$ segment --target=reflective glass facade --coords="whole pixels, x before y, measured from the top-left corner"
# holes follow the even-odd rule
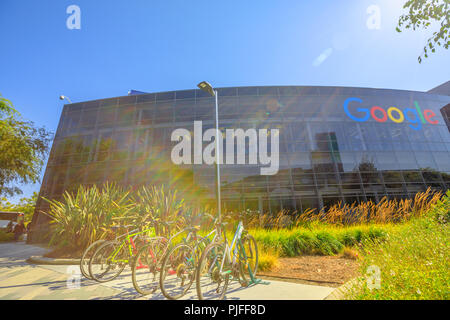
[[[390,198],[408,198],[428,187],[445,190],[450,187],[450,97],[419,92],[379,89],[328,87],[243,87],[219,89],[219,118],[221,130],[257,128],[279,129],[279,171],[276,175],[260,176],[260,165],[221,165],[221,178],[223,206],[228,210],[249,208],[273,213],[283,209],[303,211],[309,208],[320,208],[340,202],[350,203],[370,200],[377,201],[386,196]],[[174,165],[171,161],[171,151],[176,142],[171,142],[171,133],[178,128],[193,130],[194,121],[203,120],[203,130],[215,127],[214,99],[198,89],[129,96],[65,105],[47,166],[40,194],[48,198],[60,198],[64,190],[75,190],[79,184],[87,185],[98,184],[108,181],[135,186],[152,183],[169,185],[178,189],[191,201],[205,201],[215,198],[215,166],[201,165]],[[384,123],[385,114],[391,106],[404,112],[403,122],[400,114],[393,109]],[[39,199],[36,211],[45,210],[45,203]],[[346,112],[343,104],[350,98],[361,99],[351,101]],[[422,113],[404,110],[419,107]],[[42,218],[35,214],[36,223]],[[357,108],[367,108],[367,113]],[[361,121],[367,114],[368,120]]]

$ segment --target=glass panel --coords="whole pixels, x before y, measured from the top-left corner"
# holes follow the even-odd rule
[[[156,96],[156,101],[171,100],[175,99],[175,92],[163,92],[161,93],[157,93]]]
[[[239,96],[252,95],[256,96],[257,94],[257,87],[239,87],[238,90],[238,94]]]
[[[317,212],[317,208],[319,208],[319,202],[317,198],[313,197],[307,197],[303,198],[303,197],[299,199],[298,198],[297,203],[300,202],[302,212],[304,212],[308,209],[315,209]]]
[[[127,106],[122,106],[118,108],[117,113],[117,120],[118,124],[126,126],[131,125],[134,123],[135,119],[135,113],[136,109],[134,105],[129,105]]]
[[[184,91],[177,91],[176,94],[176,99],[194,99],[195,97],[195,90],[186,90]]]
[[[305,152],[298,152],[289,155],[289,163],[292,168],[299,168],[305,170],[312,169],[311,165],[310,154]]]
[[[403,172],[403,175],[405,182],[410,182],[417,183],[415,182],[422,183],[423,181],[423,180],[420,172],[412,171],[407,171]]]
[[[171,102],[162,102],[155,105],[154,118],[156,123],[165,122],[172,122],[173,116],[173,103]]]
[[[342,198],[338,197],[323,197],[323,203],[324,207],[329,208],[333,206],[338,204],[338,203],[342,204],[343,200]]]
[[[86,128],[90,127],[94,127],[96,123],[98,110],[96,109],[92,110],[87,110],[83,111],[81,119],[81,127],[85,127]]]
[[[108,108],[103,108],[99,110],[99,121],[98,119],[99,126],[109,125],[113,126],[116,119],[116,112],[117,108],[115,107],[112,107]]]
[[[432,154],[435,161],[437,165],[439,170],[444,171],[450,171],[450,153],[446,152],[433,152]]]
[[[390,152],[378,152],[376,153],[377,159],[378,168],[382,170],[389,170],[398,169],[398,165],[397,160],[394,153]]]
[[[154,110],[153,108],[151,109],[145,109],[141,110],[140,120],[140,124],[143,125],[151,125],[153,121],[153,116]]]
[[[195,110],[195,118],[197,121],[200,120],[206,120],[215,121],[215,103],[213,99],[202,99],[196,101]]]
[[[427,185],[434,188],[445,188],[445,186],[443,183],[443,181],[440,173],[436,171],[430,170],[424,170],[423,172],[422,170],[422,175],[425,181],[426,185]]]
[[[429,152],[414,152],[417,161],[419,166],[419,168],[430,168],[437,169],[437,165],[436,165],[432,156]]]
[[[129,105],[134,104],[136,103],[137,95],[133,95],[131,96],[127,96],[119,97],[119,105]]]
[[[192,122],[196,120],[195,115],[195,100],[193,99],[186,99],[182,100],[177,100],[174,108],[175,114],[175,122]]]
[[[364,150],[363,145],[362,136],[360,130],[358,126],[354,124],[346,124],[344,128],[345,135],[349,144],[349,150],[357,151],[362,150]]]

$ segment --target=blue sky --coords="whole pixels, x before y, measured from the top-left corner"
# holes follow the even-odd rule
[[[207,80],[217,87],[255,85],[325,85],[371,87],[426,91],[448,80],[450,51],[440,48],[420,65],[416,60],[432,30],[397,33],[395,27],[405,0],[378,0],[314,1],[284,0],[213,1],[81,0],[43,0],[39,1],[0,0],[0,38],[3,46],[0,52],[0,93],[12,101],[23,117],[51,130],[56,130],[62,107],[59,95],[66,94],[73,102],[123,95],[130,89],[152,92],[194,88],[199,81]],[[73,3],[81,8],[81,30],[68,30],[66,8]],[[380,29],[369,29],[366,21],[372,17],[366,12],[369,5],[377,5],[380,11]],[[38,184],[24,187],[25,196],[40,189]]]

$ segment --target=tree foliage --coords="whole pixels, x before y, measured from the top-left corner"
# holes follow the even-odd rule
[[[20,115],[13,107],[11,101],[0,96],[0,195],[7,195],[11,196],[22,193],[21,189],[16,185],[20,184],[33,183],[38,181],[43,164],[48,152],[52,134],[44,128],[38,127],[32,122],[23,120]]]
[[[436,46],[442,46],[446,49],[448,49],[450,45],[450,41],[448,37],[450,25],[450,0],[408,0],[403,7],[404,9],[408,9],[408,13],[400,16],[396,30],[398,32],[402,32],[401,28],[416,30],[418,28],[426,29],[435,21],[440,23],[440,27],[438,31],[433,32],[433,34],[427,41],[427,43],[424,48],[423,57],[428,58],[429,50],[433,53],[436,51]],[[417,58],[420,64],[422,61],[422,55]]]
[[[19,212],[24,213],[24,219],[25,223],[31,222],[35,207],[38,196],[38,192],[34,192],[30,197],[25,197],[20,199],[20,201],[16,204],[10,203],[6,197],[0,197],[0,211],[9,212]]]

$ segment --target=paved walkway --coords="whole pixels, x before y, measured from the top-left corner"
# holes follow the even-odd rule
[[[40,300],[51,299],[124,299],[155,300],[165,299],[159,291],[152,295],[143,297],[135,291],[131,282],[131,270],[127,269],[115,280],[104,284],[100,284],[92,280],[88,280],[79,275],[79,266],[32,265],[25,262],[30,255],[42,255],[47,249],[22,243],[2,243],[0,247],[0,299],[36,299]],[[237,282],[232,282],[228,289],[226,299],[231,300],[247,299],[252,300],[321,300],[326,298],[335,288],[276,281],[271,280],[268,285],[260,284],[243,289]],[[193,287],[184,298],[189,299],[197,299],[195,290]]]

